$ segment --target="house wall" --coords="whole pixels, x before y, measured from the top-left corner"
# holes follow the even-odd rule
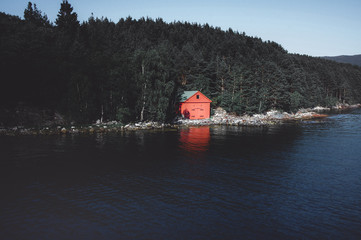
[[[205,119],[210,118],[210,106],[211,100],[209,99],[204,95],[200,92],[198,91],[197,93],[190,97],[184,102],[180,102],[180,113],[181,113],[183,117],[191,119]]]
[[[210,118],[210,103],[200,102],[190,102],[186,101],[188,102],[181,103],[181,107],[180,108],[182,116],[190,119],[205,119]]]

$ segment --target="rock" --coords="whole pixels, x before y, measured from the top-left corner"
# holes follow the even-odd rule
[[[323,111],[329,111],[332,109],[328,108],[319,106],[317,106],[313,108],[312,111],[320,112]]]
[[[217,107],[214,111],[215,114],[224,115],[228,113],[221,107]]]
[[[324,114],[314,114],[313,113],[312,118],[324,118],[329,116],[325,114]]]
[[[79,129],[74,129],[76,128],[72,129],[72,133],[79,133]]]
[[[272,111],[268,111],[266,114],[267,118],[272,120],[273,119],[279,119],[277,120],[283,119],[285,118],[285,114],[280,112],[276,110],[270,110]]]

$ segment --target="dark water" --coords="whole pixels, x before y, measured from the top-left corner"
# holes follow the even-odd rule
[[[361,239],[361,111],[357,110],[352,113],[335,115],[324,120],[265,128],[209,127],[193,128],[176,131],[144,131],[102,135],[0,137],[0,194],[0,239]]]

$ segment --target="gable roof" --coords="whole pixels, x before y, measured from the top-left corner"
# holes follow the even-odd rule
[[[204,94],[199,91],[184,91],[184,92],[181,96],[180,102],[185,102],[189,99],[193,97],[196,93],[198,93],[203,96],[203,99],[207,101],[205,102],[212,102],[211,100],[207,98]]]
[[[181,96],[180,102],[184,102],[192,96],[198,92],[199,91],[184,91],[184,92]]]

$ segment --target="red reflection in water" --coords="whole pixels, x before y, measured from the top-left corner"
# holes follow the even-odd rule
[[[187,129],[182,129],[180,133],[180,139],[181,147],[185,150],[192,153],[199,153],[207,151],[209,147],[210,135],[210,130],[209,126],[204,126],[206,127],[190,127]]]

